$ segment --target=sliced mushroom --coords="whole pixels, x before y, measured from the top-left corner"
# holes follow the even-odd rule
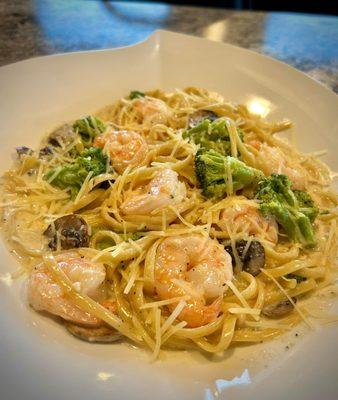
[[[92,343],[111,343],[121,339],[122,335],[115,330],[107,326],[103,326],[96,328],[92,328],[81,326],[65,321],[65,325],[67,329],[71,334],[80,339]]]
[[[110,187],[110,182],[114,183],[112,182],[115,182],[110,180],[106,180],[101,182],[97,185],[98,188],[103,189],[109,189]]]
[[[53,153],[53,151],[51,147],[47,146],[46,146],[42,148],[41,148],[39,152],[39,158],[49,158]]]
[[[64,124],[58,128],[49,135],[47,140],[48,144],[49,144],[55,147],[61,147],[70,144],[76,135],[76,134],[73,129],[72,125],[66,124]]]
[[[240,241],[236,241],[236,250],[239,258],[243,265],[243,270],[249,273],[254,276],[256,276],[260,273],[260,269],[264,267],[265,261],[265,253],[264,248],[259,241],[253,240],[249,246],[249,247],[246,251],[247,241],[243,240],[238,240]],[[225,250],[231,255],[233,264],[234,266],[236,261],[233,252],[232,246],[226,246]]]
[[[294,307],[292,303],[288,300],[283,300],[266,306],[262,309],[261,314],[268,318],[272,318],[275,319],[283,317],[293,311]],[[297,300],[296,298],[292,298],[295,304]]]
[[[20,158],[24,155],[31,155],[33,154],[33,150],[25,146],[19,146],[21,147],[16,147],[16,151],[19,158]]]
[[[198,110],[189,116],[188,124],[189,128],[192,128],[196,126],[206,119],[213,121],[217,119],[218,118],[217,114],[212,111],[206,110]]]
[[[45,236],[51,239],[49,243],[49,247],[55,251],[57,247],[58,236],[60,238],[61,248],[66,249],[84,247],[88,246],[89,242],[88,226],[85,220],[77,215],[71,214],[59,218],[54,221],[53,224],[50,224],[44,233]]]

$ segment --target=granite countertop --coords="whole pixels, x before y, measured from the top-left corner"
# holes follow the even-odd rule
[[[229,43],[269,55],[285,62],[301,70],[338,93],[338,17],[285,13],[237,11],[218,9],[176,6],[162,4],[117,2],[101,0],[17,0],[13,2],[0,0],[0,66],[34,56],[64,52],[124,46],[143,40],[155,30],[160,28],[202,37],[217,41]]]

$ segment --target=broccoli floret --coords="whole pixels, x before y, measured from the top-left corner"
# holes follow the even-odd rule
[[[102,149],[92,147],[85,150],[75,159],[74,163],[56,167],[50,170],[44,177],[45,180],[50,179],[54,174],[55,176],[50,184],[61,189],[70,189],[72,197],[73,197],[77,194],[89,172],[92,171],[94,176],[100,175],[106,171],[107,157],[102,153]]]
[[[225,118],[220,118],[213,121],[208,120],[210,119],[205,119],[195,127],[183,132],[183,138],[186,139],[187,138],[195,143],[200,145],[201,147],[209,150],[212,149],[222,154],[227,155],[231,155],[231,145],[229,133],[227,128]],[[238,128],[239,137],[243,138],[243,132]]]
[[[94,147],[90,147],[82,152],[76,160],[76,162],[79,166],[83,168],[88,172],[93,171],[93,176],[100,175],[106,171],[107,161],[107,156],[103,155],[102,149]]]
[[[294,193],[296,198],[301,212],[307,216],[310,220],[313,223],[315,219],[319,213],[319,209],[315,206],[314,202],[310,195],[306,192],[301,190],[293,190]]]
[[[78,120],[73,124],[73,128],[75,132],[78,132],[81,137],[83,142],[86,146],[90,146],[92,143],[94,138],[105,130],[105,124],[97,118],[93,116],[88,116]]]
[[[129,99],[132,100],[138,98],[145,97],[145,94],[144,93],[137,90],[133,91],[131,91],[129,95]]]
[[[315,241],[313,229],[311,223],[317,215],[318,211],[308,193],[301,191],[293,191],[291,188],[291,182],[286,175],[278,174],[272,174],[270,177],[266,178],[259,183],[259,187],[256,196],[260,203],[260,210],[263,215],[273,215],[277,221],[284,229],[288,237],[292,240],[309,247],[315,245]]]
[[[197,151],[195,158],[195,172],[204,196],[209,198],[213,197],[218,198],[223,196],[227,193],[228,183],[228,177],[230,172],[232,178],[233,192],[249,186],[253,186],[264,177],[261,171],[255,169],[248,166],[244,163],[233,157],[229,156],[224,156],[212,149],[208,150],[202,148]]]

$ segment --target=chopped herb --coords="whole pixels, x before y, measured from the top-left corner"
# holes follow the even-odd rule
[[[288,279],[294,279],[298,282],[296,283],[300,283],[306,280],[306,278],[295,274],[289,273],[291,274],[287,274],[286,277]]]
[[[131,91],[129,95],[129,99],[133,100],[133,99],[145,97],[145,94],[144,93],[137,90],[133,91]]]

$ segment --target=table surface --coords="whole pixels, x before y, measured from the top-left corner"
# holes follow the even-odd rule
[[[155,30],[160,28],[202,37],[221,42],[225,42],[266,54],[283,61],[299,69],[338,93],[338,17],[289,13],[238,11],[219,9],[165,5],[166,4],[115,2],[96,0],[17,0],[12,2],[5,0],[0,0],[0,66],[35,56],[74,51],[118,47],[133,44],[146,38]]]

